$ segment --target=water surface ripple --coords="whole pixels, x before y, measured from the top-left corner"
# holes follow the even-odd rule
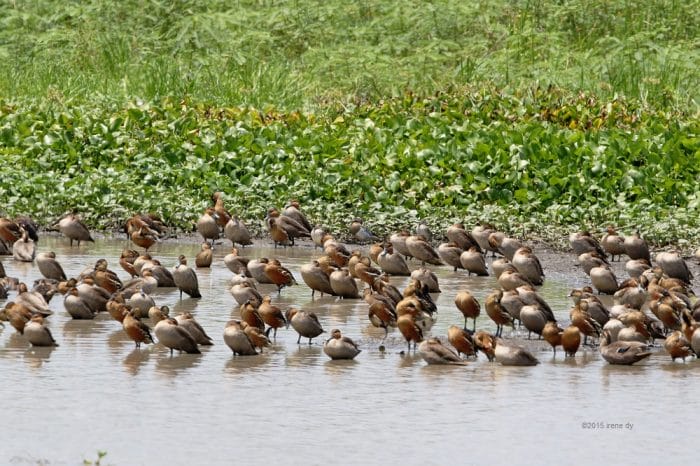
[[[555,358],[543,343],[536,352],[543,364],[528,368],[506,367],[487,362],[483,356],[464,367],[427,366],[418,356],[400,354],[406,345],[397,330],[390,331],[385,352],[378,351],[383,331],[370,326],[364,301],[312,297],[297,271],[319,253],[309,246],[275,250],[263,242],[242,250],[247,257],[277,257],[293,271],[300,285],[284,289],[279,297],[271,285],[261,287],[282,308],[293,305],[316,312],[326,332],[336,327],[360,343],[363,351],[355,361],[331,361],[322,353],[320,337],[311,345],[296,345],[297,333],[281,328],[272,347],[264,355],[234,358],[221,338],[226,321],[239,316],[238,307],[227,289],[231,274],[222,262],[229,246],[217,245],[212,269],[197,269],[203,300],[180,299],[176,289],[158,290],[154,295],[157,305],[168,304],[174,314],[189,309],[216,342],[199,355],[173,355],[158,345],[138,350],[109,315],[100,315],[93,321],[72,321],[58,295],[49,303],[55,314],[47,320],[60,348],[33,348],[7,324],[0,332],[0,361],[3,433],[0,445],[0,464],[74,465],[97,458],[97,450],[108,451],[103,464],[131,465],[218,464],[431,464],[491,462],[521,464],[551,464],[567,459],[581,464],[677,462],[689,456],[689,444],[682,439],[697,413],[688,396],[700,379],[699,362],[673,363],[662,350],[637,367],[614,367],[603,362],[595,350],[584,350],[574,359]],[[40,251],[54,250],[68,275],[75,276],[102,256],[109,260],[111,269],[127,279],[116,259],[128,242],[110,238],[71,249],[63,238],[45,237],[40,240]],[[437,269],[443,293],[434,295],[440,312],[432,334],[445,336],[447,327],[464,321],[453,303],[456,292],[469,288],[481,302],[497,284],[492,277],[468,277],[444,267]],[[561,321],[567,322],[571,303],[565,298],[570,288],[584,283],[580,269],[549,277],[541,291]],[[172,268],[179,253],[193,259],[200,246],[189,242],[165,242],[153,247],[153,255]],[[6,273],[30,284],[40,276],[36,265],[19,263],[3,256]],[[621,423],[625,428],[582,428],[583,423]],[[495,329],[483,310],[476,328]],[[408,279],[396,279],[394,283],[402,289]]]

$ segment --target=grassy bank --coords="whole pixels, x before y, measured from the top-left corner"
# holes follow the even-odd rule
[[[597,0],[391,1],[292,0],[118,1],[65,1],[60,8],[48,0],[0,3],[0,96],[90,100],[99,95],[124,102],[136,97],[148,100],[185,96],[215,105],[238,104],[318,111],[330,103],[401,96],[406,89],[425,94],[467,83],[489,83],[506,90],[548,85],[595,94],[608,101],[618,94],[656,107],[697,108],[700,58],[698,1],[655,0],[642,2]]]
[[[71,208],[79,211],[93,228],[114,228],[135,211],[156,211],[170,224],[189,230],[214,190],[224,190],[229,207],[250,222],[259,222],[267,208],[297,197],[311,217],[339,230],[353,215],[362,215],[381,233],[426,219],[438,230],[455,221],[489,221],[512,232],[554,241],[573,228],[599,228],[612,222],[628,230],[639,228],[654,241],[694,241],[700,232],[700,211],[696,188],[700,157],[698,102],[700,60],[698,2],[516,1],[468,2],[447,0],[430,2],[250,1],[150,2],[122,1],[64,2],[59,10],[47,0],[0,3],[0,157],[0,207],[8,216],[26,212],[46,225]]]

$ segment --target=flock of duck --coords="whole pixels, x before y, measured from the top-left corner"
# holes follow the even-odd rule
[[[673,360],[700,355],[700,300],[696,300],[691,287],[692,275],[683,257],[677,252],[658,252],[653,261],[647,244],[638,232],[624,238],[610,226],[600,242],[588,232],[574,233],[568,238],[583,271],[590,277],[591,285],[571,291],[570,324],[562,328],[550,306],[536,290],[546,280],[542,264],[530,247],[484,223],[469,230],[456,223],[445,230],[446,241],[434,247],[432,233],[425,223],[418,224],[413,234],[404,229],[381,241],[356,217],[348,227],[355,243],[370,245],[367,256],[360,248],[352,250],[319,225],[312,226],[294,200],[281,211],[270,207],[264,221],[275,248],[293,246],[298,239],[309,238],[322,254],[300,268],[299,275],[311,292],[366,301],[369,323],[383,330],[385,339],[390,329],[396,327],[406,342],[408,351],[417,351],[428,364],[465,364],[479,353],[504,365],[536,365],[539,361],[531,351],[502,336],[505,325],[514,329],[516,324],[549,343],[555,353],[562,346],[566,357],[574,357],[582,344],[596,344],[607,363],[629,365],[651,356],[655,339],[663,339],[663,347]],[[123,231],[142,252],[126,248],[117,261],[131,279],[123,282],[102,258],[72,279],[67,276],[53,251],[37,253],[37,226],[28,218],[0,218],[0,254],[11,255],[15,261],[34,262],[43,278],[35,281],[32,288],[7,275],[0,261],[0,300],[6,301],[0,313],[0,325],[7,321],[34,346],[58,346],[45,321],[52,313],[47,304],[55,294],[62,294],[65,311],[74,319],[93,319],[99,312],[109,312],[136,346],[158,343],[174,351],[200,353],[199,346],[215,343],[189,311],[172,318],[168,306],[157,306],[150,295],[157,287],[176,287],[182,297],[201,298],[197,273],[183,254],[174,268],[166,268],[147,251],[168,234],[166,226],[155,216],[137,214],[127,220]],[[278,293],[297,283],[294,273],[276,259],[243,257],[237,248],[252,244],[252,236],[244,223],[225,209],[222,193],[213,194],[212,203],[197,221],[197,230],[204,241],[194,261],[197,268],[211,267],[214,243],[223,237],[231,241],[232,249],[223,262],[233,274],[230,292],[240,307],[240,319],[229,320],[223,330],[223,340],[235,356],[257,355],[275,339],[278,329],[290,326],[310,343],[325,331],[315,313],[294,307],[284,311],[258,290],[258,284],[274,284]],[[465,320],[448,328],[446,345],[439,336],[429,336],[438,311],[431,294],[441,292],[436,274],[426,265],[445,266],[479,276],[495,275],[499,286],[486,297],[483,308],[496,327],[494,332],[476,329],[476,320],[483,306],[467,288],[456,294],[455,305]],[[322,348],[331,359],[354,359],[361,351],[357,343],[334,328]],[[75,214],[69,214],[54,225],[72,244],[94,241],[88,229]],[[609,261],[629,256],[625,268],[630,277],[620,282],[615,275]],[[393,276],[411,277],[406,289],[398,290],[388,279]],[[614,304],[609,308],[598,298],[600,294],[612,294]],[[486,260],[488,252],[494,257],[489,267]],[[421,263],[411,270],[409,263]]]

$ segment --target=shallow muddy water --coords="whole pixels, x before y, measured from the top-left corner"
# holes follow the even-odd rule
[[[542,363],[535,367],[504,367],[480,357],[465,367],[427,366],[418,355],[401,355],[406,345],[397,329],[390,331],[384,353],[378,349],[384,332],[369,325],[365,301],[312,298],[299,273],[300,266],[319,254],[310,245],[276,250],[264,242],[241,251],[247,257],[277,257],[293,271],[300,285],[284,289],[279,297],[272,285],[261,285],[261,291],[272,294],[274,303],[284,308],[292,304],[316,312],[326,332],[336,327],[359,343],[363,351],[353,362],[331,362],[322,351],[323,337],[297,346],[294,329],[280,329],[273,345],[264,355],[234,358],[221,337],[227,319],[239,317],[238,306],[228,291],[231,274],[221,260],[230,247],[217,244],[212,269],[197,269],[203,299],[180,301],[177,289],[160,289],[153,295],[158,305],[169,304],[173,316],[184,310],[191,311],[216,343],[198,355],[173,355],[159,344],[136,350],[118,323],[104,313],[92,321],[73,321],[64,309],[61,295],[49,302],[55,314],[47,319],[59,348],[33,348],[7,324],[0,330],[1,418],[0,464],[33,464],[74,465],[97,458],[98,449],[108,452],[101,464],[132,465],[209,464],[469,464],[478,463],[549,464],[569,460],[577,464],[678,462],[689,458],[692,442],[686,442],[698,411],[692,397],[700,378],[700,362],[673,363],[661,349],[637,367],[611,367],[593,350],[580,351],[575,359],[554,358],[547,344],[536,343],[533,350]],[[116,261],[127,242],[112,238],[73,248],[61,237],[42,237],[39,251],[54,250],[68,275],[74,276],[103,256],[123,279],[128,278]],[[433,295],[440,310],[431,334],[443,336],[450,324],[462,325],[463,319],[453,302],[457,291],[468,288],[482,301],[496,284],[493,277],[471,277],[436,267],[443,293]],[[542,261],[549,278],[540,290],[563,323],[568,322],[568,290],[587,281],[572,257],[549,255]],[[192,263],[200,245],[190,242],[158,243],[151,253],[169,267],[181,253]],[[14,262],[11,257],[1,257],[7,273],[30,284],[40,276],[37,265]],[[483,311],[476,328],[496,329]],[[394,283],[402,289],[407,279],[395,279]]]

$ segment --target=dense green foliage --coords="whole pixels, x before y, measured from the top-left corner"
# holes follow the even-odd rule
[[[391,2],[291,1],[131,1],[53,2],[37,1],[0,3],[0,187],[0,210],[9,215],[28,213],[46,225],[71,208],[79,211],[92,227],[114,228],[133,212],[154,211],[179,228],[190,229],[214,190],[224,190],[228,206],[250,222],[263,218],[266,208],[296,196],[310,217],[337,229],[353,215],[362,215],[382,233],[426,218],[437,229],[457,220],[470,224],[485,219],[514,233],[554,240],[573,227],[599,228],[613,222],[626,232],[638,226],[653,241],[693,240],[700,232],[700,200],[695,190],[700,167],[700,142],[698,117],[700,2],[571,0],[465,2],[460,0]]]
[[[153,104],[43,109],[4,105],[0,110],[0,143],[6,163],[0,170],[4,182],[0,190],[12,213],[30,212],[46,218],[76,207],[93,224],[109,228],[136,211],[159,211],[168,222],[185,227],[195,220],[215,190],[224,190],[230,205],[245,218],[262,218],[267,207],[297,196],[311,216],[335,226],[345,223],[350,215],[361,214],[388,229],[426,217],[438,226],[455,219],[490,220],[502,226],[540,231],[543,225],[601,225],[609,221],[629,227],[641,225],[659,239],[683,236],[700,225],[695,185],[700,168],[700,139],[697,119],[681,120],[680,115],[634,109],[623,101],[598,102],[592,97],[561,98],[551,89],[515,98],[492,89],[419,98],[411,95],[321,118],[295,112],[285,114],[236,108],[219,108],[169,101]]]
[[[609,100],[616,94],[660,106],[697,106],[697,91],[700,87],[700,27],[700,1],[518,0],[465,1],[461,0],[364,0],[352,2],[341,0],[105,0],[52,2],[45,0],[0,2],[0,95],[89,99],[98,94],[124,101],[136,97],[148,100],[189,95],[195,100],[220,105],[244,104],[259,107],[271,104],[279,108],[312,110],[352,97],[373,99],[401,95],[407,89],[424,94],[456,84],[490,82],[501,88],[528,88],[535,84],[583,90]]]

